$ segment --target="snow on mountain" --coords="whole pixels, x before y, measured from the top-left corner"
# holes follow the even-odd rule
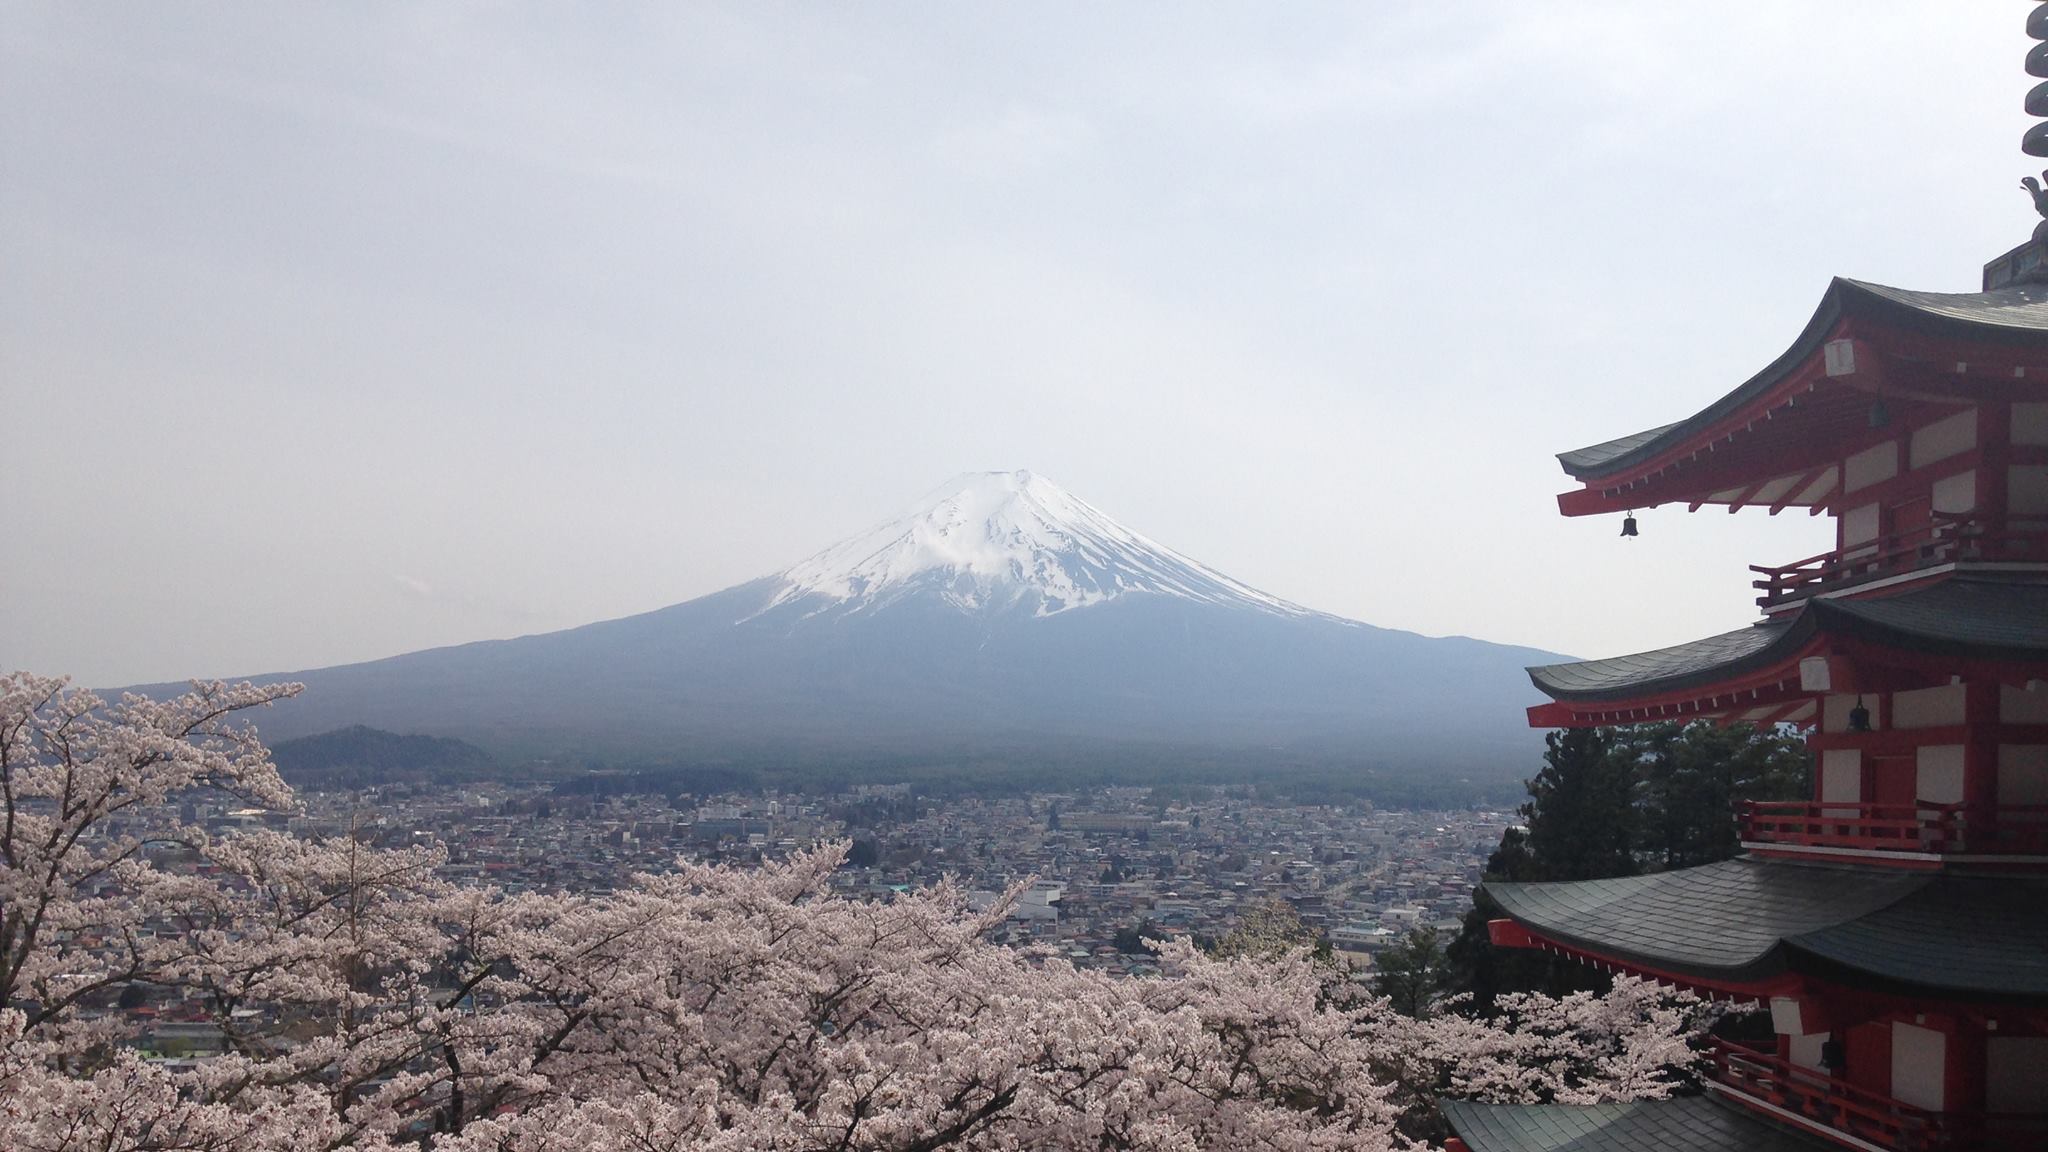
[[[1051,616],[1130,595],[1160,596],[1217,605],[1231,605],[1288,617],[1322,615],[1237,582],[1130,529],[1041,476],[1023,471],[963,474],[931,493],[906,515],[834,545],[772,578],[779,586],[758,616],[788,605],[802,605],[805,615],[874,611],[914,595],[931,594],[967,614],[1024,609],[1037,616]]]

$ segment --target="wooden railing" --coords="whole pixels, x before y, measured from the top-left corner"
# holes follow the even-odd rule
[[[1758,1050],[1716,1038],[1709,1043],[1710,1079],[1748,1096],[1805,1117],[1819,1125],[1900,1152],[1943,1152],[1966,1145],[1954,1144],[1943,1114],[1926,1111],[1862,1088],[1820,1070],[1797,1066],[1771,1052]]]
[[[1862,802],[1744,801],[1738,808],[1741,840],[1758,843],[1952,855],[1965,854],[2048,855],[2048,805],[1970,806],[1919,801],[1911,804],[1882,804]]]
[[[1752,583],[1761,593],[1756,602],[1764,609],[1830,591],[1950,563],[1965,562],[2048,562],[2048,528],[2009,525],[2002,520],[1937,516],[1931,524],[1907,531],[1897,532],[1852,547],[1830,551],[1782,566],[1749,565],[1761,577]]]
[[[1745,1095],[1798,1115],[1822,1127],[1898,1152],[2048,1152],[2048,1116],[1928,1111],[1861,1087],[1821,1070],[1797,1065],[1772,1053],[1716,1038],[1710,1040],[1708,1079]]]

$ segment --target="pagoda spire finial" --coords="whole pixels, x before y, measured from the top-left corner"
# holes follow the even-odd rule
[[[2039,282],[2048,279],[2048,187],[2048,171],[2044,171],[2040,180],[2032,176],[2022,177],[2021,186],[2031,196],[2042,221],[2035,226],[2030,242],[1985,265],[1983,285],[1986,291],[2017,282]],[[2023,105],[2028,115],[2043,118],[2025,131],[2020,146],[2028,156],[2048,157],[2048,2],[2037,3],[2026,19],[2026,33],[2035,43],[2026,56],[2026,72],[2038,81],[2028,92]]]
[[[2026,24],[2027,35],[2037,42],[2026,56],[2026,72],[2040,81],[2028,92],[2023,106],[2030,116],[2048,117],[2048,3],[2041,3],[2029,14]],[[2022,140],[2022,151],[2029,156],[2048,157],[2048,119],[2027,129]]]

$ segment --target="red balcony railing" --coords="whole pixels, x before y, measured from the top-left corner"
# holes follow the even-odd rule
[[[1822,593],[1950,563],[1969,562],[2048,562],[2048,531],[2032,525],[2010,525],[2001,520],[1937,516],[1932,524],[1895,533],[1849,548],[1830,551],[1783,566],[1749,566],[1759,577],[1752,585],[1762,592],[1756,602],[1765,609]]]
[[[1960,1146],[1950,1143],[1942,1114],[1922,1110],[1817,1070],[1795,1065],[1772,1052],[1760,1051],[1715,1038],[1711,1043],[1709,1078],[1743,1094],[1797,1114],[1825,1127],[1900,1152],[1942,1152]]]
[[[1786,845],[1937,854],[2048,855],[2048,805],[1968,806],[1921,801],[1910,804],[1883,804],[1859,802],[1751,801],[1742,803],[1737,813],[1742,841]]]
[[[1754,1049],[1717,1038],[1710,1041],[1708,1079],[1808,1120],[1819,1126],[1897,1152],[2048,1152],[2048,1116],[1928,1111],[1861,1087],[1821,1070],[1796,1065],[1768,1051]]]

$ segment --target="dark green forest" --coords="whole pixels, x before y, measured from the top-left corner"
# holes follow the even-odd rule
[[[1139,786],[1169,789],[1234,787],[1251,799],[1276,803],[1345,804],[1365,801],[1388,807],[1453,808],[1506,803],[1522,791],[1513,765],[1476,765],[1465,774],[1420,773],[1390,762],[1357,760],[1295,750],[1223,751],[1150,745],[1019,748],[1013,752],[964,751],[955,757],[826,756],[801,754],[620,762],[506,761],[462,740],[390,732],[357,726],[279,743],[272,752],[280,770],[295,787],[319,790],[398,784],[431,785],[491,779],[551,782],[561,795],[702,795],[772,791],[831,796],[865,783],[905,783],[927,797],[995,796]]]
[[[298,789],[329,790],[402,783],[449,783],[506,777],[506,770],[485,750],[461,740],[420,735],[402,735],[360,725],[278,743],[271,751],[273,760],[286,781]]]

